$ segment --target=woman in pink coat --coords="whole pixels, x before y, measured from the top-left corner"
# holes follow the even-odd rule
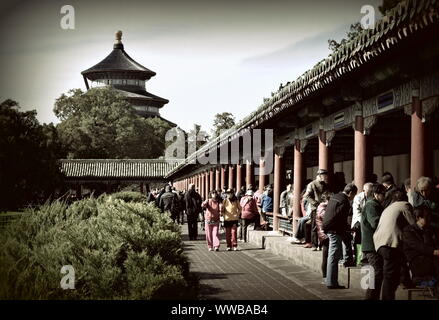
[[[247,228],[250,224],[255,223],[255,229],[259,228],[260,217],[257,205],[257,203],[252,190],[247,190],[245,196],[241,198],[240,205],[242,209],[241,213],[242,223],[242,227],[241,225],[243,237],[244,242],[247,242]]]
[[[205,209],[204,220],[205,218],[205,227],[206,239],[209,251],[216,250],[214,251],[219,251],[220,243],[219,235],[220,215],[222,207],[222,200],[218,194],[216,190],[210,191],[210,198],[202,203],[202,208]]]

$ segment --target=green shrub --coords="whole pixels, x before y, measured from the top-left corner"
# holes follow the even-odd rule
[[[142,202],[146,204],[147,200],[146,196],[139,192],[131,191],[122,191],[120,192],[114,193],[108,196],[109,197],[113,199],[118,199],[122,200],[126,202]]]
[[[8,226],[0,236],[0,299],[174,299],[195,298],[196,291],[189,275],[189,263],[184,251],[179,229],[168,216],[150,204],[124,201],[112,195],[95,199],[86,199],[76,202],[69,206],[59,201],[44,205],[38,210],[33,210]],[[72,265],[75,270],[75,290],[64,290],[60,288],[60,281],[63,276],[60,272],[62,265]]]

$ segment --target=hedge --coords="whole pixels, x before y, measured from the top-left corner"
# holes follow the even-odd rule
[[[190,276],[188,259],[184,252],[179,227],[173,223],[169,216],[160,212],[154,205],[145,203],[138,195],[115,195],[77,201],[70,205],[58,200],[34,210],[7,226],[0,236],[0,299],[190,299],[196,298],[197,284]],[[60,283],[62,276],[60,268],[65,265],[73,265],[75,272],[75,290],[61,289]],[[121,199],[130,199],[139,202],[127,202]]]

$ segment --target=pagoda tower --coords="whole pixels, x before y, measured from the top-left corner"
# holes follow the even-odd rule
[[[122,30],[116,33],[116,40],[114,44],[112,52],[100,62],[88,69],[81,72],[82,73],[87,90],[93,87],[111,86],[124,96],[129,103],[134,107],[138,115],[146,118],[151,117],[159,117],[173,126],[177,125],[165,119],[161,118],[159,110],[170,101],[147,92],[145,88],[145,82],[157,74],[143,66],[131,58],[125,51],[121,40],[122,36]]]

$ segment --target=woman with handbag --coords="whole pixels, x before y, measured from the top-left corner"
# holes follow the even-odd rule
[[[205,211],[204,217],[205,225],[205,229],[206,239],[209,251],[219,251],[220,243],[219,235],[220,215],[222,207],[222,203],[221,199],[216,190],[210,191],[210,198],[202,203],[202,207]]]

